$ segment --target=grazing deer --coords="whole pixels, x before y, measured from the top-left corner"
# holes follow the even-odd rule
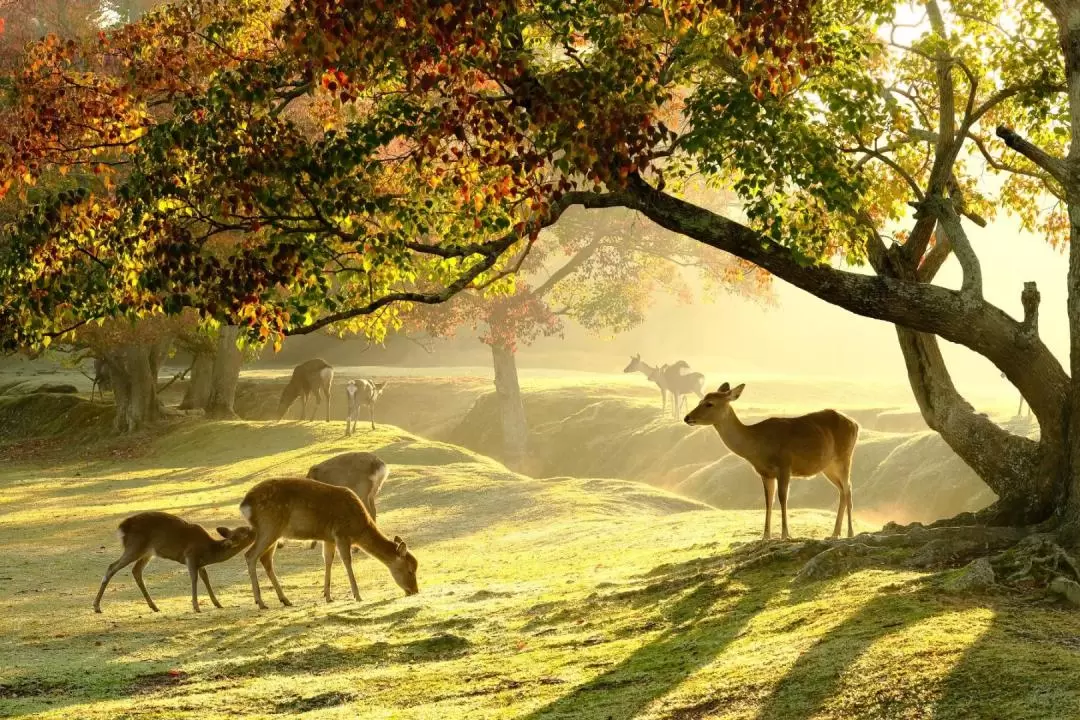
[[[713,425],[730,451],[751,463],[762,479],[765,494],[766,512],[763,538],[769,540],[773,500],[778,488],[782,517],[782,538],[788,538],[787,505],[790,477],[810,477],[822,471],[840,493],[839,507],[832,538],[840,537],[845,508],[847,513],[848,538],[853,536],[850,473],[853,454],[859,431],[858,424],[844,415],[831,409],[791,418],[771,418],[746,426],[735,415],[731,402],[739,398],[746,385],[741,384],[732,389],[726,381],[716,392],[708,393],[684,419],[688,425]]]
[[[331,569],[336,549],[346,570],[354,599],[361,601],[352,567],[351,546],[358,545],[367,553],[386,565],[396,583],[410,596],[419,592],[416,574],[418,563],[400,536],[391,540],[380,532],[363,504],[353,491],[304,478],[278,478],[261,481],[247,493],[240,504],[240,510],[255,529],[255,540],[245,554],[256,604],[262,609],[267,609],[262,599],[255,564],[261,562],[282,605],[292,606],[283,592],[274,571],[273,559],[277,540],[282,537],[322,541],[324,550],[324,599],[331,603],[330,585]]]
[[[377,383],[367,379],[362,379],[358,381],[350,380],[346,386],[347,403],[346,436],[351,435],[359,419],[359,411],[361,406],[368,406],[371,429],[375,429],[374,415],[376,403],[388,383],[382,382]]]
[[[334,373],[332,366],[320,359],[312,359],[301,364],[294,369],[290,380],[282,392],[277,413],[277,420],[281,420],[297,397],[301,397],[302,402],[300,419],[304,421],[309,396],[314,394],[315,402],[310,420],[313,419],[320,403],[324,398],[326,402],[326,422],[330,420],[330,390]]]
[[[104,391],[111,388],[111,380],[108,366],[104,359],[95,357],[93,360],[93,375],[88,375],[80,369],[80,372],[91,381],[91,396],[90,401],[94,403],[95,392],[100,395],[104,402]]]
[[[119,535],[124,549],[121,557],[108,566],[93,605],[94,612],[101,613],[100,603],[109,581],[121,569],[134,562],[132,574],[147,603],[153,612],[159,611],[144,585],[142,571],[154,556],[172,560],[186,565],[191,579],[192,607],[196,613],[200,612],[198,597],[198,580],[200,576],[212,602],[218,608],[222,607],[214,594],[205,566],[228,560],[252,544],[255,538],[255,530],[246,526],[233,529],[221,527],[216,529],[223,539],[217,541],[202,527],[165,512],[145,512],[128,517],[119,524]]]

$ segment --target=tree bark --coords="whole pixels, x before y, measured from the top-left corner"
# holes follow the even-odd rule
[[[511,348],[494,343],[491,347],[494,365],[496,394],[501,420],[503,441],[502,460],[510,469],[523,470],[528,456],[528,427],[520,391],[515,352]]]
[[[234,410],[235,395],[238,382],[242,359],[241,352],[237,342],[239,330],[238,326],[229,326],[223,325],[219,331],[216,351],[214,355],[209,397],[205,407],[208,416],[218,418],[232,418],[237,416]]]
[[[200,409],[206,409],[210,398],[212,374],[214,366],[214,354],[203,352],[196,352],[190,380],[187,386],[179,408],[183,410]]]
[[[1052,514],[1060,489],[1062,457],[1060,429],[1050,429],[1036,441],[1010,433],[973,408],[956,389],[940,351],[936,337],[911,331],[897,326],[898,339],[908,371],[909,382],[921,412],[929,427],[938,432],[949,446],[1000,497],[993,510],[993,521],[1008,524],[1028,524],[1043,521]]]
[[[105,361],[109,368],[115,401],[114,428],[119,432],[130,433],[148,426],[160,418],[160,402],[157,395],[157,382],[162,348],[156,344],[142,344],[132,343],[111,350],[106,354]]]

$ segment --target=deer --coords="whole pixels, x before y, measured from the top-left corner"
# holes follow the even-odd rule
[[[677,419],[682,410],[684,396],[692,392],[698,396],[699,400],[703,398],[704,374],[696,372],[683,372],[689,369],[689,365],[682,359],[673,364],[661,367],[660,371],[664,378],[665,384],[673,399],[673,415]]]
[[[417,578],[418,561],[399,535],[390,540],[377,527],[357,495],[350,489],[327,484],[306,478],[284,478],[266,479],[250,489],[241,502],[239,509],[255,530],[255,539],[245,553],[255,602],[260,609],[268,609],[262,599],[255,564],[261,562],[281,604],[287,607],[292,605],[285,595],[276,576],[273,561],[278,538],[323,541],[324,575],[323,595],[327,603],[332,602],[330,579],[335,550],[341,557],[355,602],[361,600],[352,567],[351,546],[356,545],[385,565],[400,588],[409,596],[419,593]]]
[[[682,397],[691,392],[696,393],[700,400],[703,396],[704,375],[696,372],[684,374],[684,370],[689,369],[689,365],[684,361],[680,360],[671,365],[651,366],[641,360],[640,354],[631,355],[630,363],[624,369],[624,373],[640,372],[646,375],[647,379],[655,384],[660,388],[662,400],[662,413],[666,411],[668,393],[672,394],[673,410],[673,417],[677,419],[682,407]]]
[[[350,436],[359,420],[359,410],[362,405],[368,407],[371,430],[375,429],[374,415],[376,403],[386,386],[387,382],[376,382],[366,379],[360,379],[359,381],[349,380],[346,386],[347,412],[345,436]]]
[[[630,357],[630,363],[624,368],[623,372],[628,373],[639,372],[645,375],[649,381],[657,385],[660,389],[662,402],[662,413],[666,411],[667,403],[667,385],[662,366],[653,367],[641,360],[640,354],[636,354]]]
[[[215,539],[202,527],[171,514],[162,512],[144,512],[126,518],[119,525],[118,532],[123,548],[122,556],[108,566],[93,604],[95,613],[102,613],[100,604],[108,583],[118,571],[134,562],[131,574],[152,612],[160,612],[143,583],[142,571],[154,556],[172,560],[186,565],[191,579],[191,599],[194,612],[201,612],[198,597],[198,581],[200,577],[215,608],[222,608],[212,588],[205,566],[229,560],[254,542],[256,532],[250,527],[244,526],[233,529],[222,527],[215,528],[222,539]]]
[[[334,373],[332,366],[321,359],[316,358],[300,364],[294,369],[290,380],[282,392],[277,411],[277,421],[281,420],[297,397],[301,397],[302,403],[300,419],[304,420],[309,396],[314,395],[315,403],[310,419],[313,420],[320,403],[324,398],[326,402],[326,422],[330,421],[330,390]]]
[[[840,537],[845,510],[847,515],[847,537],[853,537],[850,474],[853,454],[860,426],[852,419],[832,409],[827,409],[797,417],[773,417],[746,426],[740,421],[730,403],[741,397],[745,383],[732,388],[726,381],[716,391],[706,394],[699,403],[684,419],[688,425],[713,425],[727,449],[749,462],[761,477],[764,489],[766,513],[763,540],[770,540],[772,506],[778,489],[782,518],[782,540],[789,537],[787,513],[788,488],[791,477],[811,477],[821,472],[840,492],[840,501],[832,538]]]

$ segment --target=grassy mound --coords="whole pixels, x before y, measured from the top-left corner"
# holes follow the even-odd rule
[[[316,718],[792,718],[1067,718],[1080,708],[1079,616],[1014,594],[944,595],[938,575],[907,570],[865,569],[824,581],[793,583],[794,563],[736,568],[737,545],[758,537],[761,512],[720,511],[639,483],[608,479],[527,478],[463,448],[421,439],[392,427],[346,440],[324,423],[223,422],[182,424],[137,457],[117,462],[71,462],[47,468],[20,462],[0,467],[0,664],[0,716],[44,718],[203,718],[297,716]],[[279,574],[296,607],[256,610],[241,557],[209,569],[225,608],[190,613],[186,570],[160,559],[147,569],[147,584],[163,612],[150,613],[126,571],[113,579],[98,616],[89,608],[102,571],[119,553],[114,528],[127,513],[151,509],[171,510],[208,526],[240,523],[237,505],[246,489],[261,478],[301,472],[333,454],[352,449],[376,450],[392,465],[379,506],[383,531],[406,537],[420,560],[421,595],[404,598],[379,563],[367,558],[356,563],[363,603],[349,601],[341,566],[334,567],[335,603],[322,602],[320,554],[292,542],[277,553]],[[825,536],[832,513],[796,508],[791,521],[797,535]]]

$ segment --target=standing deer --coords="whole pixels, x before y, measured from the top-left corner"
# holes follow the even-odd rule
[[[368,406],[371,429],[375,429],[374,415],[376,403],[386,386],[386,382],[377,383],[367,379],[362,379],[358,381],[350,380],[346,386],[347,403],[346,436],[350,436],[359,419],[359,411],[361,406]]]
[[[859,431],[858,423],[831,408],[794,418],[771,418],[746,426],[735,415],[731,402],[739,398],[746,385],[741,384],[732,389],[726,381],[716,392],[708,393],[684,419],[688,425],[713,425],[730,451],[748,461],[761,477],[764,487],[766,510],[763,539],[768,540],[771,534],[771,515],[774,496],[778,488],[782,517],[782,538],[788,539],[787,504],[790,477],[810,477],[822,471],[840,493],[839,507],[832,538],[840,537],[845,508],[847,513],[848,538],[853,536],[850,473],[853,454]]]
[[[673,406],[673,417],[678,419],[681,409],[683,396],[691,392],[696,393],[699,398],[703,397],[703,391],[704,375],[696,372],[683,374],[683,370],[689,369],[689,365],[681,360],[671,365],[662,365],[653,367],[642,361],[638,353],[631,357],[630,362],[623,372],[625,373],[640,372],[646,375],[647,379],[657,385],[661,391],[662,403],[662,413],[666,411],[667,403],[667,395],[671,393]]]
[[[320,403],[324,398],[326,402],[326,422],[330,420],[330,390],[334,373],[332,366],[320,359],[312,359],[301,364],[294,369],[290,380],[282,392],[277,412],[277,420],[281,420],[297,397],[301,397],[302,402],[300,419],[304,421],[309,396],[314,394],[315,402],[310,420],[313,420]]]
[[[200,612],[198,597],[198,579],[201,578],[212,602],[218,608],[222,607],[214,594],[205,566],[228,560],[252,544],[255,539],[255,530],[245,526],[234,529],[218,526],[217,531],[224,539],[216,540],[202,527],[165,512],[145,512],[128,517],[119,524],[119,535],[124,549],[121,557],[108,566],[93,604],[94,612],[101,613],[100,603],[109,582],[118,571],[134,562],[132,574],[147,603],[153,612],[159,611],[144,585],[142,571],[154,556],[172,560],[186,565],[191,579],[192,607],[196,613]]]
[[[682,359],[669,366],[663,366],[660,370],[664,378],[665,384],[672,396],[674,416],[677,420],[682,410],[684,397],[693,391],[700,399],[704,397],[703,389],[704,381],[704,374],[696,372],[684,373],[684,370],[689,370],[689,365]]]
[[[662,366],[653,367],[641,360],[640,354],[631,355],[630,363],[624,368],[623,372],[628,373],[639,372],[645,375],[649,381],[657,385],[660,389],[662,402],[662,413],[666,411],[667,401],[667,385]]]
[[[240,504],[240,510],[255,529],[255,540],[245,554],[255,602],[262,609],[267,609],[262,599],[255,564],[261,562],[282,606],[292,606],[283,592],[274,570],[273,557],[280,537],[322,541],[324,550],[324,597],[327,602],[332,602],[330,590],[331,569],[336,549],[346,570],[354,599],[361,601],[353,571],[350,547],[356,545],[387,566],[395,582],[410,596],[419,592],[416,574],[418,563],[400,536],[391,540],[380,532],[363,504],[353,491],[304,478],[277,478],[260,482],[247,493]]]

